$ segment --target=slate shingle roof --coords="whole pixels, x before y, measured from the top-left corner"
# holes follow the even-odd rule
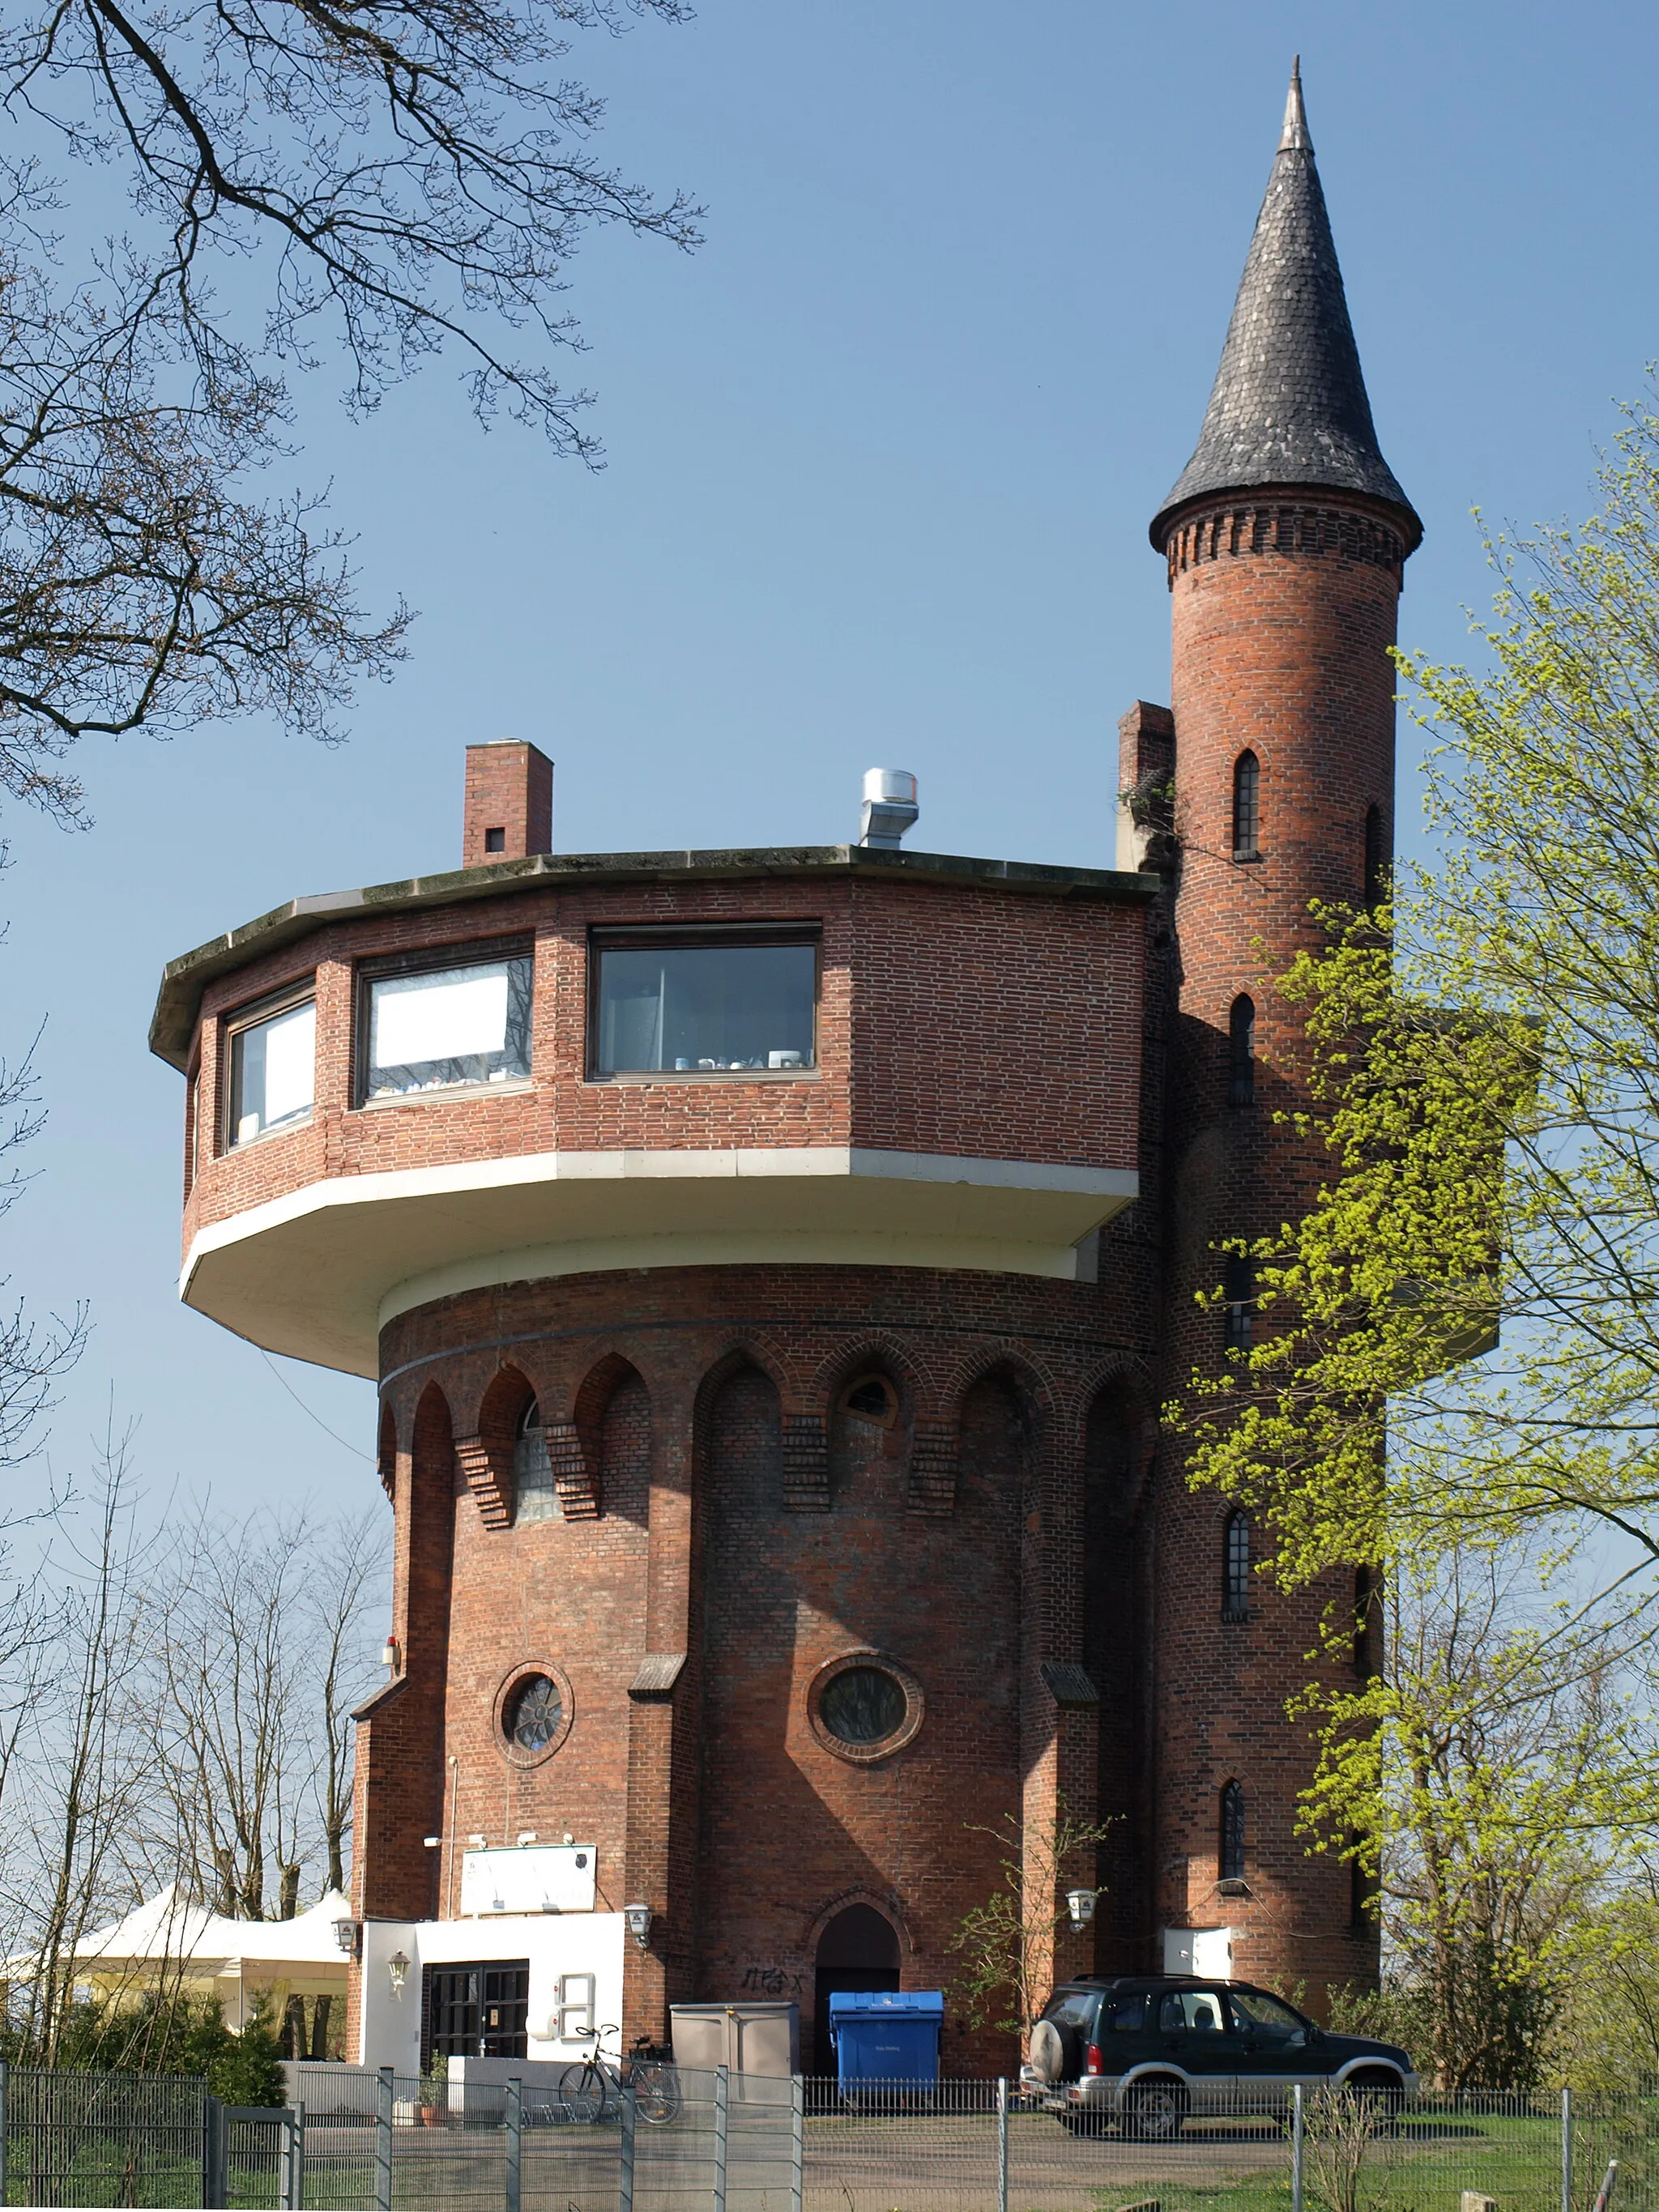
[[[1161,550],[1172,511],[1201,495],[1261,486],[1309,486],[1361,493],[1402,509],[1412,547],[1421,539],[1422,526],[1378,447],[1304,107],[1298,69],[1293,69],[1284,129],[1249,252],[1197,448],[1151,526],[1152,542]]]

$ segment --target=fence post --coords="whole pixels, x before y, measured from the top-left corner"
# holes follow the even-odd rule
[[[6,2205],[9,2200],[9,2063],[0,2058],[0,2207]]]
[[[999,2076],[996,2086],[998,2177],[997,2212],[1008,2212],[1009,2158],[1008,2107],[1008,2079]]]
[[[804,2212],[804,2147],[805,2076],[796,2073],[792,2078],[792,2137],[791,2212]],[[624,2212],[631,2212],[631,2208],[624,2208]]]
[[[1291,2180],[1291,2212],[1304,2212],[1304,2087],[1297,2081],[1293,2088]]]
[[[226,2192],[222,2174],[224,2137],[222,2100],[208,2093],[203,2098],[202,2121],[202,2201],[204,2208],[219,2208],[224,2205]]]
[[[521,2077],[511,2077],[506,2084],[506,2139],[505,2212],[520,2212],[521,2197],[522,2102],[523,2083]]]
[[[1560,2212],[1572,2212],[1572,2142],[1573,2123],[1571,2087],[1564,2086],[1561,2092],[1561,2154]]]
[[[392,2212],[392,2120],[394,2097],[394,2076],[392,2068],[384,2067],[377,2070],[377,2096],[375,2175],[375,2212]]]
[[[283,2116],[283,2154],[282,2201],[285,2212],[301,2212],[303,2206],[303,2184],[305,2147],[305,2111],[302,2104],[289,2107]]]
[[[631,2081],[623,2085],[621,2099],[621,2125],[618,2182],[618,2212],[633,2212],[637,2111],[636,2092]]]
[[[716,2070],[714,2113],[714,2167],[712,2212],[726,2212],[727,2168],[729,2069],[722,2064]]]

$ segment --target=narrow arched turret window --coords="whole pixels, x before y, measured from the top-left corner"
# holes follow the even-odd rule
[[[1354,1571],[1354,1633],[1352,1650],[1353,1672],[1361,1680],[1368,1680],[1375,1670],[1375,1655],[1373,1641],[1377,1593],[1375,1580],[1370,1569],[1363,1565]]]
[[[1225,1349],[1230,1352],[1246,1353],[1250,1348],[1252,1311],[1254,1301],[1254,1273],[1250,1261],[1235,1254],[1225,1258],[1224,1278],[1224,1294],[1225,1304]]]
[[[1367,810],[1364,820],[1364,903],[1368,908],[1376,906],[1387,895],[1387,864],[1383,848],[1382,813],[1378,805],[1373,804]]]
[[[1232,857],[1237,860],[1253,860],[1260,857],[1260,763],[1253,750],[1246,750],[1237,757],[1233,772],[1232,825]]]
[[[1244,1874],[1245,1843],[1245,1817],[1244,1794],[1241,1784],[1237,1779],[1229,1781],[1220,1793],[1219,1826],[1218,1875],[1222,1881],[1243,1880]]]
[[[1249,1106],[1255,1102],[1255,1008],[1249,994],[1240,994],[1232,1003],[1230,1018],[1230,1041],[1228,1104],[1231,1107]]]
[[[1236,1510],[1228,1516],[1224,1529],[1222,1613],[1223,1621],[1241,1622],[1248,1620],[1250,1573],[1250,1544],[1249,1519],[1242,1510]]]

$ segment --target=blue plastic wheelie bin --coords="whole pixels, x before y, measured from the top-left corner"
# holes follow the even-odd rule
[[[939,2073],[939,2045],[944,2011],[942,1991],[832,1992],[829,1999],[830,2027],[836,2050],[838,2087],[844,2097],[860,2101],[888,2093],[930,2094],[936,2088]]]

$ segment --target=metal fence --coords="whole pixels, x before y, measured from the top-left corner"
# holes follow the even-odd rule
[[[1659,2212],[1659,2098],[1423,2097],[1409,2101],[1218,2088],[1177,2111],[1058,2116],[1003,2081],[868,2085],[845,2097],[830,2082],[660,2069],[625,2091],[609,2081],[572,2096],[525,2081],[455,2094],[387,2074],[307,2082],[308,2105],[271,2110],[223,2107],[192,2079],[0,2070],[0,2203],[70,2206],[313,2208],[313,2212],[409,2212],[475,2206],[482,2212]]]

